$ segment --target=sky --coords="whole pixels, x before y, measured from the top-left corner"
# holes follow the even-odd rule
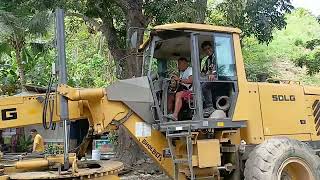
[[[292,0],[292,3],[295,8],[301,7],[307,9],[313,13],[314,15],[319,16],[320,14],[320,0]]]

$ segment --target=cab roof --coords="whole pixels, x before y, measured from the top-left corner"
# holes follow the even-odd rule
[[[167,30],[185,30],[196,31],[215,32],[221,32],[236,33],[240,34],[241,32],[241,30],[237,28],[226,27],[222,26],[217,26],[205,24],[186,23],[171,23],[173,24],[168,24],[156,26],[152,29],[156,31]]]
[[[211,25],[206,24],[186,23],[173,23],[169,24],[159,25],[152,28],[151,33],[151,34],[153,34],[152,31],[154,32],[173,31],[193,31],[212,32],[218,32],[231,33],[235,33],[240,34],[241,32],[241,30],[237,28],[228,27]],[[150,41],[152,35],[151,35],[144,43],[140,45],[139,49],[140,51],[143,50]]]

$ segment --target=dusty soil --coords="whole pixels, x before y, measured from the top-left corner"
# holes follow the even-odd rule
[[[125,166],[125,168],[119,175],[121,180],[169,180],[169,179],[159,168],[150,158],[144,158],[146,159],[141,159],[136,162],[133,166]]]
[[[141,174],[142,175],[137,175],[121,176],[120,179],[123,180],[169,180],[169,178],[165,175],[164,174],[160,175],[151,175],[149,174],[145,175]]]

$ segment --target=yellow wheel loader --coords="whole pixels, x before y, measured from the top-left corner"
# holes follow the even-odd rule
[[[42,123],[43,108],[51,101],[54,105],[51,118],[52,122],[64,121],[67,127],[68,121],[86,120],[91,124],[88,136],[102,134],[116,127],[124,126],[143,151],[154,160],[161,169],[172,179],[221,179],[270,180],[320,180],[320,160],[317,154],[320,146],[320,88],[303,86],[294,81],[247,82],[241,50],[239,29],[201,24],[176,23],[157,26],[152,29],[150,37],[139,49],[143,56],[143,73],[141,77],[121,80],[105,88],[90,89],[72,88],[61,82],[54,92],[28,96],[6,97],[0,99],[0,129],[19,127]],[[0,179],[64,179],[84,178],[117,179],[117,173],[122,167],[122,163],[113,161],[97,162],[78,161],[74,156],[82,156],[88,146],[88,142],[83,142],[75,154],[65,152],[65,156],[45,155],[39,158],[20,158],[17,162],[3,163]],[[168,116],[168,96],[172,93],[173,85],[170,72],[178,57],[187,57],[192,67],[192,97],[184,102],[184,108],[180,111],[178,121],[172,121]],[[216,80],[208,80],[208,75],[201,73],[202,58],[205,56],[201,49],[201,44],[206,41],[211,42],[215,57]],[[208,116],[204,114],[203,86],[206,82],[210,84],[215,111]]]

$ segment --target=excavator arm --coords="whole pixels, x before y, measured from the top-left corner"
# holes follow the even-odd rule
[[[53,113],[52,122],[59,122],[59,95],[62,95],[68,98],[69,114],[69,119],[72,121],[87,119],[90,126],[89,133],[96,134],[101,134],[106,132],[114,126],[123,125],[132,137],[138,144],[169,176],[173,176],[172,162],[171,158],[163,158],[163,150],[168,147],[167,141],[164,134],[154,129],[133,111],[124,102],[109,100],[107,90],[103,88],[87,89],[77,89],[64,85],[60,85],[57,89],[57,93],[50,94],[50,99],[54,100],[55,107]],[[0,125],[0,129],[29,126],[28,125],[42,124],[42,116],[43,102],[39,101],[45,96],[42,94],[36,94],[38,95],[7,97],[0,99],[1,118]],[[88,136],[78,148],[78,153],[83,155],[90,140]]]

